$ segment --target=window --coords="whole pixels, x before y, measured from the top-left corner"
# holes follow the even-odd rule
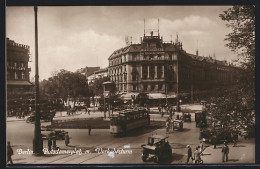
[[[169,59],[172,60],[173,58],[172,59],[172,55],[173,54],[169,53]]]
[[[152,64],[152,66],[150,66],[150,78],[153,79],[154,79],[155,75],[155,68]]]
[[[158,86],[158,90],[162,90],[162,85],[160,83]]]
[[[135,61],[136,59],[136,54],[133,54],[132,56],[132,60]]]
[[[137,79],[137,74],[135,73],[133,73],[132,78],[133,81],[136,81]]]
[[[147,85],[144,85],[144,91],[147,91]]]
[[[14,63],[14,67],[17,67],[17,63],[15,61]]]
[[[25,79],[25,75],[23,71],[22,74],[22,79]]]
[[[18,75],[17,72],[14,72],[14,78],[17,79],[18,79]]]
[[[152,83],[151,87],[151,91],[153,91],[155,87]]]
[[[134,84],[133,86],[133,90],[136,91],[137,89],[137,85]]]
[[[157,68],[157,78],[160,79],[161,79],[162,75],[162,66],[160,64]]]

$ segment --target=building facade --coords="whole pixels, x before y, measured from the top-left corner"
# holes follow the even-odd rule
[[[117,89],[121,92],[130,92],[161,93],[175,94],[177,93],[190,93],[194,91],[203,89],[205,90],[219,86],[232,84],[238,72],[238,68],[224,61],[219,61],[212,58],[199,56],[197,50],[195,55],[187,53],[182,47],[182,45],[177,36],[175,43],[172,42],[168,43],[163,42],[163,38],[158,35],[155,37],[152,32],[150,36],[144,35],[140,44],[132,44],[113,52],[108,59],[109,61],[108,73],[110,80],[115,82]]]
[[[19,44],[14,41],[7,38],[7,51],[6,70],[7,90],[7,94],[8,98],[22,96],[20,97],[25,97],[29,95],[32,96],[33,94],[33,85],[30,81],[30,73],[31,69],[28,65],[28,63],[30,59],[30,47],[27,45]]]
[[[99,70],[98,70],[94,72],[94,73],[89,76],[87,76],[87,80],[89,84],[90,83],[94,81],[96,79],[103,78],[104,77],[108,77],[108,68],[104,68]]]

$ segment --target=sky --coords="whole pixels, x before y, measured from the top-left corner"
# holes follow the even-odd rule
[[[38,8],[38,20],[39,74],[40,80],[47,79],[53,75],[53,73],[63,69],[71,71],[86,67],[99,66],[103,68],[108,66],[108,57],[116,50],[126,46],[125,37],[132,37],[132,43],[140,43],[140,38],[144,33],[144,18],[146,31],[148,36],[150,29],[158,29],[158,18],[159,20],[159,28],[160,34],[165,42],[175,41],[177,33],[185,51],[192,54],[196,53],[197,47],[200,56],[213,56],[214,53],[217,60],[226,60],[229,62],[237,57],[225,44],[228,42],[223,40],[231,30],[225,26],[226,22],[222,21],[219,15],[231,6],[65,6],[62,7],[46,6]],[[35,77],[35,42],[34,11],[34,7],[6,7],[6,36],[17,43],[29,45],[32,58],[32,62],[28,63],[32,67],[31,78]]]

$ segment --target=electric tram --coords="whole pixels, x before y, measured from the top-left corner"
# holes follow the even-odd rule
[[[137,108],[133,109],[127,109],[123,111],[121,111],[117,114],[114,114],[114,115],[110,117],[110,131],[111,135],[125,135],[126,133],[127,132],[134,129],[146,126],[146,125],[150,125],[150,116],[148,111],[144,108]]]

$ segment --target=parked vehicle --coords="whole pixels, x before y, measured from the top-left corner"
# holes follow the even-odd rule
[[[65,136],[67,132],[63,130],[53,130],[49,131],[47,130],[44,132],[42,132],[42,139],[45,140],[49,140],[47,139],[55,137],[56,139],[57,140],[65,140]]]
[[[49,110],[45,109],[47,110],[40,110],[40,120],[47,121],[51,121],[55,115],[56,113],[56,111],[54,110]],[[26,120],[27,123],[31,122],[31,123],[35,121],[36,117],[35,116],[35,111],[33,111]]]
[[[191,114],[189,113],[184,113],[184,114],[183,118],[184,122],[191,122]]]
[[[172,149],[168,141],[166,139],[170,136],[165,137],[165,136],[158,135],[154,135],[149,137],[148,138],[148,143],[141,146],[143,148],[142,159],[144,162],[150,159],[152,159],[154,162],[159,163],[163,160],[166,159],[170,158],[171,160],[172,154]]]
[[[206,141],[205,142],[212,144],[220,144],[224,142],[225,141],[229,142],[233,142],[233,139],[230,131],[224,129],[220,127],[218,127],[214,129],[210,128],[203,128],[201,131],[202,138]]]
[[[200,127],[200,128],[208,126],[207,125],[207,123],[206,112],[204,111],[200,112],[196,112],[195,114],[195,117],[196,127]]]
[[[183,129],[183,121],[181,120],[173,120],[172,127],[173,131],[174,129],[181,130]]]

